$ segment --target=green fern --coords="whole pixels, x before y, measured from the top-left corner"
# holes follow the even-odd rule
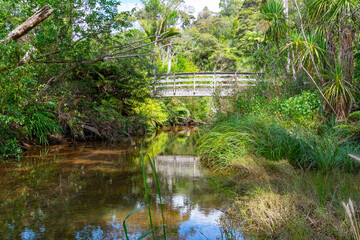
[[[61,129],[59,125],[54,119],[55,119],[55,115],[53,113],[45,111],[40,111],[33,113],[29,118],[25,120],[25,127],[31,139],[38,139],[40,144],[43,145],[48,145],[48,135],[51,134],[58,133],[62,130]]]

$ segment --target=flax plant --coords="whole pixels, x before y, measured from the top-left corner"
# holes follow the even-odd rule
[[[343,66],[336,61],[335,66],[330,68],[330,70],[326,76],[330,80],[326,85],[324,93],[325,96],[336,112],[337,118],[342,119],[346,117],[350,111],[352,105],[355,100],[354,93],[356,92],[356,88],[352,85],[350,81],[346,80],[346,79],[343,73]]]

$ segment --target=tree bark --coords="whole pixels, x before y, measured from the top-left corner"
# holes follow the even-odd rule
[[[329,63],[332,68],[335,68],[336,54],[336,48],[333,31],[330,27],[330,29],[326,30],[327,34],[327,40],[326,49],[328,53],[329,58],[328,56]]]
[[[38,11],[15,29],[8,34],[8,35],[5,39],[5,41],[10,42],[8,41],[16,40],[23,36],[33,29],[33,28],[46,19],[51,15],[53,11],[52,9],[48,10],[48,6],[46,5]]]
[[[168,63],[167,74],[170,74],[172,65],[172,44],[171,39],[167,50],[168,59]]]
[[[349,26],[345,26],[343,30],[340,35],[339,52],[339,57],[341,66],[343,69],[344,78],[350,83],[352,83],[352,80],[354,68],[354,64],[353,43],[353,32]]]
[[[281,52],[279,44],[278,37],[276,37],[275,42],[276,40],[276,45],[278,52],[278,53],[280,60],[281,65],[283,66],[286,77],[289,79],[291,78],[288,72],[288,68],[285,64],[281,55]]]

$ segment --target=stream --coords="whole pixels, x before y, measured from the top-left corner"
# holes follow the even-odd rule
[[[154,135],[140,138],[127,138],[114,142],[103,142],[81,143],[52,146],[26,152],[21,160],[10,163],[0,163],[0,237],[4,239],[126,239],[123,227],[123,219],[135,209],[145,207],[130,214],[126,221],[129,239],[136,239],[151,229],[149,223],[141,160],[141,153],[147,163],[150,157],[154,156],[161,193],[166,227],[167,239],[242,239],[241,234],[232,229],[226,212],[234,196],[223,185],[220,177],[202,168],[199,159],[194,155],[195,149],[194,129],[188,128],[174,128],[176,129],[158,131]],[[146,164],[146,181],[148,186],[153,225],[161,225],[160,199],[157,193],[156,182],[150,165]],[[163,239],[162,226],[155,230],[155,239]],[[152,239],[151,234],[144,239]]]

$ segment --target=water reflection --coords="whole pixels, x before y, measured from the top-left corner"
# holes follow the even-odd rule
[[[140,143],[143,143],[143,154],[155,156],[156,166],[162,191],[167,234],[169,239],[220,239],[223,227],[220,223],[220,218],[224,217],[223,208],[228,206],[228,197],[221,188],[202,173],[199,160],[191,155],[194,150],[192,131],[182,129],[175,131],[162,131],[150,137],[135,139],[124,139],[118,142],[106,143],[91,143],[49,147],[38,152],[28,152],[20,162],[13,164],[0,164],[0,235],[7,239],[124,239],[122,221],[132,210],[145,205],[145,199],[140,156]],[[135,239],[150,229],[146,210],[142,209],[131,215],[126,222],[131,240]],[[154,226],[161,223],[159,199],[156,193],[156,185],[149,167],[148,172],[148,184],[150,192]],[[161,236],[161,228],[155,233]]]

